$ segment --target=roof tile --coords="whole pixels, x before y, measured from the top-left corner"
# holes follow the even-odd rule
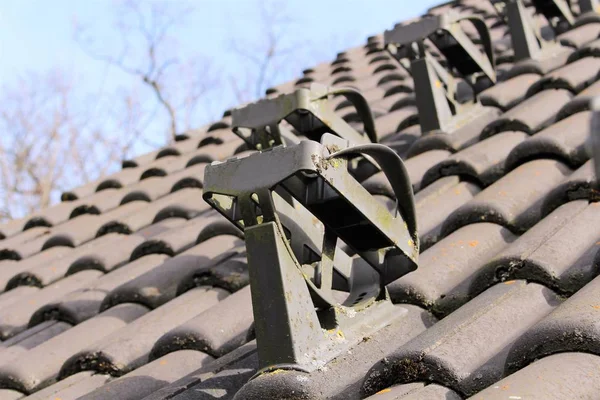
[[[512,281],[492,287],[415,338],[375,365],[367,375],[363,388],[366,394],[373,394],[394,384],[421,381],[434,382],[448,387],[464,395],[471,395],[502,378],[504,374],[504,361],[509,352],[510,343],[525,333],[527,329],[554,309],[560,302],[558,297],[548,289],[538,284],[528,284],[523,281]]]

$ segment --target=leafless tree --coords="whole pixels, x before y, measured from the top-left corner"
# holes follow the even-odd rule
[[[154,95],[157,105],[166,113],[169,137],[173,138],[183,130],[193,128],[192,116],[197,112],[198,104],[210,90],[216,88],[218,80],[215,75],[208,60],[200,56],[191,56],[183,61],[175,50],[176,39],[170,35],[177,25],[182,24],[193,11],[192,3],[178,2],[144,2],[137,0],[118,2],[115,27],[118,37],[117,50],[111,48],[108,53],[102,51],[92,29],[81,24],[76,25],[75,38],[84,52],[94,59],[104,62],[137,79]],[[152,113],[149,117],[153,119],[156,115]]]
[[[30,74],[2,90],[0,120],[0,219],[20,217],[48,205],[59,198],[59,193],[105,173],[125,155],[139,136],[132,122],[138,112],[134,99],[125,99],[121,105],[120,119],[91,119],[88,110],[92,109],[90,100],[75,91],[76,83],[58,70],[42,75]],[[109,135],[105,133],[114,129],[123,129],[125,135]]]
[[[298,22],[289,13],[284,0],[256,0],[255,2],[258,13],[256,21],[258,36],[254,37],[247,37],[240,35],[232,39],[231,45],[233,52],[239,56],[244,67],[245,76],[230,77],[230,82],[238,102],[246,102],[263,96],[267,88],[271,86],[293,69],[297,73],[299,53],[305,47],[300,38],[292,38],[289,34],[291,26]]]

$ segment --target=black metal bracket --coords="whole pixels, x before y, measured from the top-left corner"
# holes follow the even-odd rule
[[[393,30],[384,32],[385,45],[388,51],[407,69],[407,60],[410,60],[410,70],[415,83],[416,99],[420,122],[423,133],[438,131],[449,133],[464,125],[465,119],[469,120],[479,115],[480,107],[471,107],[478,104],[473,96],[473,101],[461,103],[455,98],[459,88],[459,80],[455,79],[455,74],[474,85],[477,79],[487,77],[492,83],[496,83],[495,63],[490,34],[483,20],[475,16],[463,17],[453,12],[443,15],[426,17],[416,22],[406,25],[396,25]],[[463,22],[472,23],[479,36],[480,42],[484,50],[483,54],[459,25]],[[433,57],[426,50],[426,39],[435,46],[444,56],[452,72],[448,71]]]
[[[548,21],[548,22],[553,28],[556,33],[559,33],[573,26],[575,22],[575,18],[571,10],[570,3],[569,1],[561,0],[530,0],[538,13],[542,14]]]
[[[348,141],[327,133],[322,135],[321,142],[303,141],[296,145],[280,146],[243,158],[214,163],[206,168],[204,180],[204,199],[219,212],[245,232],[260,367],[264,369],[283,368],[310,371],[318,368],[394,318],[393,306],[388,297],[385,285],[416,269],[419,246],[413,193],[406,169],[397,154],[387,147],[379,144],[365,144],[351,147]],[[391,213],[368,192],[348,171],[348,158],[357,154],[367,155],[378,163],[389,180],[398,200],[396,213]]]
[[[372,112],[365,98],[357,90],[350,88],[333,88],[317,83],[312,83],[309,89],[304,88],[298,89],[294,93],[280,95],[274,98],[264,99],[232,111],[233,131],[245,141],[252,148],[259,150],[265,150],[274,146],[295,144],[300,141],[291,131],[280,125],[281,120],[285,120],[299,132],[311,140],[319,141],[324,132],[333,133],[355,144],[377,142],[377,136]],[[364,124],[365,136],[354,129],[336,113],[328,100],[337,94],[346,97],[355,107]]]
[[[521,0],[507,0],[505,4],[505,9],[506,19],[509,26],[515,62],[528,59],[539,60],[550,58],[555,56],[560,45],[554,41],[548,41],[543,38],[539,28],[532,19]],[[556,0],[552,1],[540,1],[544,6],[540,6],[540,12],[544,14],[550,20],[558,18],[550,16],[557,14],[561,14],[561,10],[564,10],[564,4]],[[572,15],[569,9],[567,14],[565,21],[572,21]]]

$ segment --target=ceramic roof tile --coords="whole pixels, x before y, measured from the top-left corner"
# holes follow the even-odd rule
[[[510,152],[522,142],[524,141],[527,136],[524,132],[503,132],[473,145],[447,158],[431,167],[425,174],[423,178],[423,185],[427,185],[443,176],[457,175],[474,180],[484,187],[494,182],[505,174],[504,166],[506,158]]]
[[[416,204],[417,218],[419,222],[419,226],[421,243],[421,249],[424,250],[436,242],[440,236],[444,221],[457,209],[469,201],[482,190],[475,184],[468,182],[460,182],[457,177],[444,177],[431,184],[418,193],[415,198]]]
[[[522,281],[512,281],[492,287],[418,336],[374,366],[368,374],[363,386],[364,394],[373,394],[394,384],[425,380],[446,386],[465,396],[471,395],[500,379],[504,376],[504,361],[509,353],[510,343],[521,336],[534,324],[558,306],[560,300],[553,292],[539,285]]]
[[[153,345],[164,333],[195,316],[214,305],[227,296],[226,292],[219,289],[195,288],[162,306],[153,310],[109,335],[72,355],[62,366],[60,375],[64,377],[85,370],[91,370],[116,376],[121,376],[145,364],[149,361],[148,357]]]
[[[212,358],[200,352],[196,351],[183,350],[162,357],[100,387],[90,393],[80,397],[83,400],[111,400],[117,398],[121,400],[134,400],[141,399],[184,375],[185,375],[212,361]]]
[[[582,199],[586,199],[592,201],[596,201],[600,198],[600,194],[594,184],[593,161],[590,160],[566,178],[555,188],[548,194],[542,206],[542,214],[546,215],[559,206],[567,202]]]
[[[600,59],[593,57],[585,57],[564,66],[546,75],[542,78],[531,85],[528,90],[527,95],[529,97],[546,89],[556,89],[561,88],[566,89],[576,94],[592,84],[597,80],[598,75],[598,71],[600,67]]]
[[[598,355],[600,347],[600,337],[596,323],[600,310],[597,306],[599,301],[599,291],[600,279],[596,278],[564,302],[551,313],[540,321],[514,343],[510,350],[506,363],[506,370],[508,374],[513,373],[535,360],[552,354],[575,351],[592,353]],[[538,339],[543,337],[543,341]]]
[[[497,108],[491,107],[485,107],[484,111],[476,118],[464,126],[458,129],[450,135],[443,133],[434,133],[422,136],[414,142],[408,151],[408,156],[411,157],[426,151],[436,149],[443,149],[455,152],[472,145],[478,141],[483,128],[498,118],[501,113]]]
[[[111,233],[87,243],[75,249],[66,257],[54,263],[36,265],[20,271],[9,280],[6,286],[6,291],[21,285],[30,285],[44,287],[64,277],[70,269],[71,265],[85,257],[85,261],[87,265],[104,272],[117,268],[126,263],[133,249],[143,241],[143,238],[135,235],[124,235],[115,233]],[[80,261],[78,270],[86,269]]]
[[[99,277],[102,273],[98,271],[92,271],[90,270],[77,273],[48,286],[43,289],[23,297],[19,299],[19,304],[14,304],[10,307],[2,312],[0,316],[0,337],[4,340],[26,329],[30,319],[34,312],[40,307],[54,300],[62,295],[86,286]]]
[[[28,400],[56,400],[58,397],[62,400],[75,400],[103,385],[109,381],[111,377],[107,375],[99,374],[94,374],[89,371],[84,371],[68,377],[41,390],[36,392],[28,397]]]
[[[566,165],[553,160],[541,159],[528,162],[518,167],[496,182],[482,191],[470,201],[454,212],[445,222],[442,231],[444,235],[449,233],[466,224],[484,221],[494,222],[504,226],[517,233],[524,232],[542,218],[542,204],[545,196],[560,183],[571,171]]]
[[[550,157],[562,160],[574,169],[580,166],[589,158],[585,145],[590,133],[590,112],[582,112],[573,115],[554,124],[536,134],[514,147],[510,153],[504,156],[506,159],[506,166],[507,170],[513,169],[524,162],[535,158]]]
[[[13,389],[28,394],[53,383],[58,377],[60,368],[66,360],[81,349],[99,339],[126,326],[130,322],[145,314],[148,310],[143,306],[132,304],[124,304],[107,311],[48,340],[27,352],[26,356],[22,356],[8,364],[0,365],[0,387]]]
[[[217,304],[181,325],[168,332],[155,342],[149,359],[156,359],[174,351],[189,349],[197,350],[215,357],[220,357],[253,339],[253,334],[251,330],[253,323],[252,304],[249,286],[222,300]]]
[[[29,324],[34,326],[46,320],[55,320],[66,321],[72,324],[78,324],[94,316],[100,312],[100,306],[108,294],[114,289],[122,284],[139,276],[153,269],[160,268],[163,263],[168,257],[161,254],[154,254],[145,256],[100,277],[88,286],[84,288],[76,290],[38,308],[31,318]]]
[[[237,237],[229,236],[216,236],[164,262],[160,268],[154,268],[139,276],[129,280],[111,291],[103,301],[101,309],[106,309],[120,303],[133,302],[144,304],[151,308],[158,307],[174,298],[181,280],[195,270],[207,269],[240,251],[243,247],[243,243]]]
[[[600,389],[599,379],[600,363],[600,357],[590,354],[574,352],[567,352],[545,357],[503,379],[472,397],[473,400],[496,400],[519,397],[524,398],[573,398],[594,398]]]
[[[419,269],[391,283],[388,287],[392,301],[399,302],[417,304],[430,310],[437,316],[447,315],[468,301],[472,297],[469,291],[471,282],[476,272],[493,256],[517,238],[506,229],[498,225],[490,223],[476,223],[461,228],[437,243],[421,254]]]
[[[481,133],[482,138],[488,137],[501,132],[514,130],[532,134],[548,126],[554,122],[556,113],[572,98],[572,94],[568,91],[563,89],[549,89],[536,94],[516,106],[485,127]]]
[[[465,0],[432,9],[432,14],[444,15],[450,8],[466,16],[479,15],[490,29],[499,82],[479,94],[484,112],[452,134],[421,132],[411,75],[383,48],[383,35],[377,35],[315,67],[306,69],[301,77],[267,90],[269,97],[317,82],[360,88],[372,108],[379,139],[403,157],[415,192],[416,217],[421,247],[420,268],[388,285],[393,300],[385,326],[362,338],[345,329],[348,350],[311,372],[279,369],[253,377],[259,368],[254,332],[249,267],[242,232],[209,208],[202,198],[203,173],[210,162],[250,154],[244,142],[232,132],[231,110],[226,110],[220,120],[176,136],[175,141],[155,151],[124,162],[122,170],[65,193],[60,204],[0,226],[0,290],[0,323],[5,340],[0,343],[0,398],[65,399],[118,399],[275,398],[363,398],[379,390],[372,398],[437,399],[476,397],[522,396],[550,397],[556,393],[572,398],[596,393],[584,376],[596,367],[596,347],[594,295],[600,263],[596,181],[584,146],[589,133],[589,100],[600,92],[597,77],[600,19],[592,14],[580,16],[575,5],[576,25],[557,37],[563,45],[549,57],[515,63],[509,29],[489,2]],[[348,170],[393,213],[397,203],[386,179],[362,163]],[[359,132],[365,128],[353,104],[340,95],[329,100],[336,113]],[[556,36],[545,18],[526,2],[546,41]],[[427,40],[426,47],[445,69],[450,62]],[[469,37],[477,36],[474,28],[461,22]],[[569,378],[552,387],[557,374]],[[581,331],[588,340],[578,340]]]
[[[596,39],[600,36],[600,23],[592,23],[580,26],[570,30],[557,36],[557,38],[561,44],[575,48],[579,48],[588,43]]]

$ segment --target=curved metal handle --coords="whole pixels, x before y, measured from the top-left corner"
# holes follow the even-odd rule
[[[354,107],[363,121],[365,132],[372,143],[377,143],[378,140],[373,115],[369,105],[367,101],[364,97],[358,90],[348,87],[339,87],[337,88],[328,88],[328,92],[321,97],[325,97],[331,95],[343,95]]]
[[[418,236],[417,231],[417,224],[413,190],[407,170],[401,158],[390,148],[381,144],[368,144],[364,145],[359,145],[347,148],[331,154],[327,158],[332,158],[356,154],[367,155],[373,158],[379,165],[390,183],[397,200],[397,204],[411,234],[414,235],[415,243]]]

